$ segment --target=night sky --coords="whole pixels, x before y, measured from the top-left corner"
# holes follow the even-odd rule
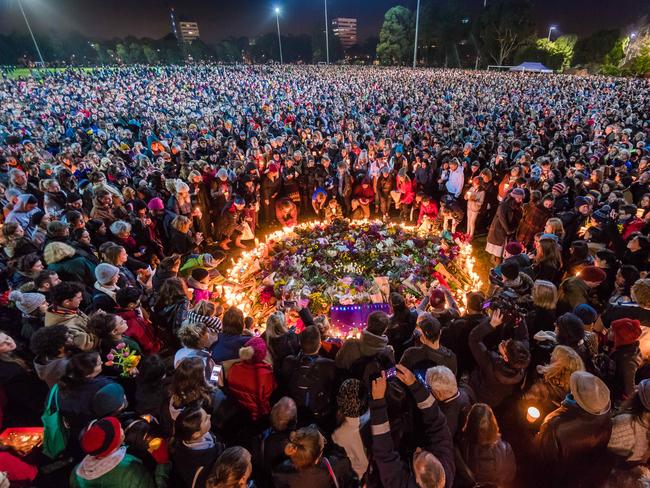
[[[273,8],[276,4],[282,8],[281,27],[283,34],[312,33],[324,23],[323,0],[82,0],[22,0],[34,29],[39,35],[45,35],[53,29],[64,32],[77,31],[93,39],[106,39],[129,36],[160,38],[170,31],[168,3],[176,8],[178,18],[198,21],[202,38],[207,42],[214,42],[232,36],[256,36],[276,29]],[[534,5],[539,36],[545,35],[550,24],[559,25],[558,33],[586,34],[604,28],[618,27],[625,28],[639,18],[641,14],[650,12],[650,0],[537,0]],[[401,4],[414,9],[417,0],[328,0],[329,17],[342,16],[358,18],[359,40],[378,34],[385,11],[392,6]],[[24,31],[25,27],[16,0],[0,0],[0,33],[8,33],[14,30]],[[482,8],[483,0],[456,0],[466,8],[470,17]]]

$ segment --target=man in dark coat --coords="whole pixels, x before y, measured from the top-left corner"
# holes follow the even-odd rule
[[[513,237],[516,231],[522,215],[521,206],[525,196],[525,191],[520,188],[515,188],[504,200],[499,206],[495,216],[490,227],[487,240],[486,251],[493,256],[493,260],[497,264],[502,261],[504,247],[509,239]]]
[[[279,195],[282,185],[282,180],[279,175],[280,169],[279,165],[275,163],[270,163],[267,171],[262,177],[260,186],[261,198],[261,205],[263,212],[264,220],[267,225],[271,224],[275,214],[275,202]]]
[[[599,481],[610,471],[606,461],[606,449],[611,433],[610,404],[610,391],[603,381],[591,374],[583,371],[576,371],[570,377],[570,393],[562,403],[560,407],[548,415],[541,426],[535,440],[541,463],[539,474],[550,482],[544,486],[599,486]]]
[[[486,319],[479,325],[475,327],[469,335],[469,346],[478,367],[470,374],[470,385],[476,394],[477,400],[496,408],[513,393],[515,389],[523,380],[530,361],[530,353],[528,347],[528,336],[526,324],[522,323],[514,327],[514,338],[503,341],[499,344],[498,353],[488,350],[482,339],[491,334],[494,329],[503,324],[503,316],[500,310],[495,310],[490,320]]]
[[[370,408],[372,439],[372,452],[383,487],[400,488],[414,488],[418,487],[437,488],[449,488],[453,486],[455,471],[453,441],[445,418],[433,397],[406,367],[397,365],[397,378],[407,386],[416,403],[424,425],[426,443],[416,449],[411,463],[405,463],[394,445],[385,397],[387,386],[385,374],[373,381]]]

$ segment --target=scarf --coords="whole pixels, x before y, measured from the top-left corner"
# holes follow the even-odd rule
[[[127,446],[123,446],[107,456],[100,458],[93,456],[86,455],[77,468],[75,473],[81,478],[87,480],[95,480],[106,474],[119,465],[126,455]]]
[[[107,287],[103,285],[102,286],[99,282],[95,282],[94,287],[95,289],[104,293],[111,297],[115,302],[116,292],[119,291],[119,287],[116,285],[112,285],[111,287]]]
[[[182,442],[185,446],[192,450],[205,450],[213,448],[215,444],[214,438],[212,436],[210,432],[206,432],[200,439],[190,442]]]

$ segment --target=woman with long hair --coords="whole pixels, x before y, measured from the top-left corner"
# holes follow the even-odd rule
[[[561,219],[554,217],[547,220],[544,229],[544,234],[553,234],[558,238],[558,242],[563,242],[565,236],[565,232],[563,223]]]
[[[299,336],[294,331],[287,328],[285,315],[282,311],[277,311],[269,316],[267,320],[266,329],[263,335],[268,347],[269,352],[273,361],[274,365],[279,366],[283,359],[288,356],[298,354],[300,350]]]
[[[460,455],[456,464],[456,481],[459,486],[475,486],[479,484],[491,484],[502,487],[512,483],[516,473],[515,455],[509,443],[501,439],[499,426],[492,410],[487,404],[477,403],[471,407],[461,434],[461,438],[458,447]]]
[[[622,265],[618,270],[615,277],[613,294],[609,297],[609,305],[618,305],[624,302],[631,302],[631,289],[635,282],[640,279],[640,272],[635,266],[629,265]]]
[[[533,274],[536,280],[544,280],[553,282],[556,286],[560,283],[562,276],[562,259],[559,246],[555,240],[551,238],[543,238],[536,241],[535,245],[536,253],[533,260]]]
[[[581,357],[570,347],[562,345],[557,345],[551,354],[550,364],[544,365],[538,365],[537,372],[541,375],[523,396],[522,406],[524,410],[531,406],[537,408],[541,414],[539,418],[543,419],[548,414],[560,406],[570,389],[569,381],[572,373],[576,371],[584,371],[585,367]]]
[[[211,469],[205,484],[206,488],[242,488],[246,487],[252,472],[251,454],[244,448],[239,446],[235,446],[227,449],[223,452]]]
[[[190,302],[191,294],[188,290],[184,281],[179,278],[170,278],[165,281],[162,286],[153,307],[154,323],[169,336],[169,334],[175,335],[188,315],[190,308]],[[176,339],[172,343],[177,344]]]
[[[612,431],[607,450],[625,459],[628,466],[647,463],[650,456],[650,400],[650,379],[645,379],[640,382],[634,395],[621,406],[620,413],[612,418]]]
[[[558,291],[556,285],[549,281],[537,279],[534,283],[532,291],[533,308],[527,313],[526,322],[529,332],[529,337],[533,337],[537,332],[548,329],[549,325],[555,323],[556,317],[556,308],[558,297]]]

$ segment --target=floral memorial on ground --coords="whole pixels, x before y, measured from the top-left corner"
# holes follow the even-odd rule
[[[480,279],[473,270],[474,260],[471,247],[462,234],[440,233],[422,234],[416,227],[372,221],[337,220],[331,223],[310,222],[272,233],[251,251],[244,253],[228,272],[228,282],[222,285],[222,296],[229,305],[236,305],[261,325],[279,304],[307,298],[312,314],[327,314],[333,306],[387,303],[389,291],[399,291],[414,305],[420,300],[435,281],[450,289],[462,305],[465,292],[480,287]]]

